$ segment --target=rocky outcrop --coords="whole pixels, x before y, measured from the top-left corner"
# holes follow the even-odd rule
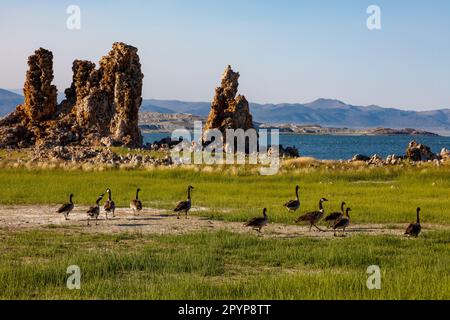
[[[279,155],[284,158],[296,158],[300,157],[300,155],[299,151],[295,146],[289,147],[284,148],[281,144],[279,147]]]
[[[382,157],[376,154],[371,157],[365,156],[367,155],[357,154],[348,162],[364,162],[368,165],[380,166],[383,165],[395,165],[403,163],[404,157],[395,155],[390,155],[385,158],[387,159],[382,159]]]
[[[446,148],[443,148],[440,153],[440,156],[441,160],[445,161],[449,161],[450,159],[450,150]]]
[[[428,146],[415,142],[417,141],[413,141],[411,142],[410,142],[406,151],[406,158],[410,160],[415,162],[426,161],[430,161],[439,159],[439,157],[434,153],[431,150]]]
[[[103,69],[113,68],[111,71],[115,71],[115,78],[110,84],[114,84],[114,100],[116,104],[116,112],[111,125],[111,131],[115,140],[123,140],[127,144],[131,144],[135,141],[139,141],[139,144],[142,144],[142,137],[138,127],[139,117],[139,109],[142,102],[142,81],[144,76],[141,71],[141,67],[137,53],[137,49],[129,46],[117,46],[116,51],[112,52],[116,55],[103,60],[101,63]]]
[[[363,161],[369,161],[371,158],[365,155],[361,154],[358,154],[354,156],[353,157],[350,161],[352,162]]]
[[[231,66],[228,66],[222,76],[220,87],[216,88],[214,99],[211,106],[211,110],[204,130],[214,129],[218,129],[225,135],[225,129],[241,129],[246,130],[254,128],[252,116],[249,109],[249,104],[245,97],[241,95],[237,95],[239,83],[238,82],[240,75],[232,70]]]
[[[356,162],[361,161],[365,162],[370,165],[395,165],[402,164],[405,160],[409,160],[413,163],[430,162],[440,163],[447,160],[450,160],[450,151],[444,148],[440,154],[436,154],[431,151],[430,147],[416,142],[417,141],[413,141],[409,143],[405,156],[389,155],[386,159],[382,159],[379,155],[375,155],[370,158],[364,155],[359,154],[354,156],[349,162]]]
[[[179,140],[174,140],[173,141],[171,137],[166,137],[158,141],[156,141],[152,143],[148,143],[144,148],[148,150],[161,151],[168,151],[183,142],[182,138],[177,139]]]
[[[367,162],[367,164],[372,165],[377,165],[375,166],[382,165],[383,165],[383,159],[378,155],[376,154],[372,156]]]
[[[125,155],[121,155],[114,152],[109,149],[89,147],[69,146],[60,146],[52,148],[35,148],[30,161],[35,163],[48,162],[76,163],[103,164],[110,165],[116,167],[122,165],[130,165],[143,167],[152,166],[165,166],[173,164],[171,158],[168,156],[164,158],[154,158],[148,155],[142,154],[135,154],[129,153]]]
[[[138,126],[139,110],[142,100],[141,96],[143,75],[136,48],[122,43],[114,43],[112,49],[107,56],[102,58],[98,70],[93,62],[77,60],[73,63],[73,80],[70,88],[65,90],[66,99],[58,106],[56,102],[57,91],[55,86],[51,85],[53,78],[52,53],[44,49],[37,50],[35,54],[29,58],[29,67],[24,88],[25,100],[24,104],[17,107],[16,111],[11,114],[1,121],[0,138],[0,147],[13,147],[36,146],[51,148],[56,146],[77,145],[86,146],[107,144],[108,145],[122,145],[135,148],[142,146],[142,136]],[[15,132],[19,132],[14,139],[10,136]]]
[[[387,157],[384,163],[388,165],[394,165],[401,164],[403,162],[404,158],[403,156],[398,156],[394,154],[387,156]]]
[[[24,94],[25,102],[23,106],[23,111],[27,116],[30,121],[39,121],[51,118],[55,114],[57,105],[57,89],[52,83],[54,77],[53,72],[53,55],[51,51],[41,48],[34,52],[36,53],[28,58],[28,66],[29,68],[26,74],[26,79],[24,87]]]

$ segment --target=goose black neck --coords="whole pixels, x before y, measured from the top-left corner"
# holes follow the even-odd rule
[[[139,188],[136,192],[136,200],[139,200],[139,192],[140,192]]]
[[[73,196],[71,193],[70,198],[70,203],[73,204]]]
[[[350,208],[347,208],[346,212],[346,216],[349,218],[350,218],[349,214],[350,210]]]
[[[191,197],[191,190],[192,189],[188,188],[188,198],[190,201]]]
[[[341,211],[344,213],[345,202],[344,204],[344,201],[341,205]]]
[[[109,201],[112,201],[111,191],[108,192],[108,197]]]
[[[417,212],[417,223],[420,224],[420,209],[418,209]]]
[[[298,201],[299,198],[299,188],[296,188],[296,197]]]
[[[322,210],[323,210],[323,204],[322,200],[320,200],[319,205],[319,209]]]

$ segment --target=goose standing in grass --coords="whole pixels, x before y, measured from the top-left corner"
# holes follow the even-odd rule
[[[349,226],[350,222],[350,218],[349,213],[351,210],[351,208],[347,208],[346,211],[346,215],[335,222],[333,226],[334,232],[334,236],[336,236],[336,230],[339,229],[343,229],[343,236],[345,236],[345,229]]]
[[[75,195],[71,194],[70,193],[69,202],[61,206],[57,211],[57,213],[65,215],[64,216],[66,221],[70,219],[68,217],[70,213],[74,208],[73,197]]]
[[[139,193],[141,190],[139,187],[136,192],[136,197],[130,203],[130,207],[133,211],[133,212],[135,216],[137,212],[139,214],[142,210],[143,208],[142,203],[139,198]]]
[[[108,200],[105,202],[104,207],[105,212],[106,216],[106,219],[108,219],[108,213],[112,213],[112,216],[115,217],[115,202],[112,200],[111,189],[107,189],[106,191],[108,194]]]
[[[268,223],[267,209],[265,207],[263,210],[263,217],[260,217],[254,218],[244,225],[247,227],[250,227],[256,230],[260,233],[262,228],[266,226]]]
[[[326,222],[328,222],[328,228],[330,228],[339,220],[344,217],[345,213],[345,209],[346,203],[344,202],[342,202],[341,207],[341,212],[334,212],[328,215],[325,219]]]
[[[191,190],[195,189],[194,188],[193,186],[188,186],[188,197],[186,201],[183,201],[179,202],[174,210],[175,213],[176,211],[178,215],[177,218],[178,220],[180,217],[180,212],[185,212],[186,217],[187,219],[188,212],[191,208]]]
[[[289,212],[293,212],[297,211],[300,207],[299,191],[300,187],[298,186],[296,186],[295,192],[296,196],[296,200],[292,200],[284,204],[284,205],[287,209]]]
[[[88,216],[88,220],[87,224],[88,226],[90,225],[90,221],[91,219],[95,219],[96,221],[96,226],[98,223],[98,219],[100,212],[100,203],[104,196],[104,194],[103,194],[101,195],[100,195],[96,202],[96,205],[89,208],[89,209],[87,212]]]
[[[417,208],[417,218],[416,223],[413,223],[409,225],[405,233],[405,235],[413,236],[414,237],[418,237],[421,232],[422,228],[420,222],[420,216],[421,208]]]
[[[312,227],[313,226],[320,231],[324,231],[317,226],[317,224],[322,218],[324,214],[323,202],[329,201],[325,198],[321,198],[319,202],[319,211],[315,211],[307,213],[299,217],[295,222],[296,223],[304,222],[308,222],[310,225],[309,231],[311,231]]]

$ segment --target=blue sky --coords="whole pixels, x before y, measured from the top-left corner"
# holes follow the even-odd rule
[[[54,52],[55,82],[61,92],[70,85],[72,60],[80,58],[98,62],[101,56],[107,53],[114,41],[122,41],[138,47],[144,74],[144,98],[210,101],[224,69],[228,64],[241,73],[240,90],[250,101],[264,103],[307,102],[320,98],[334,98],[357,105],[374,104],[405,109],[423,110],[450,107],[450,0],[423,1],[389,0],[304,1],[240,0],[181,0],[49,1],[1,0],[0,5],[0,25],[2,45],[0,49],[0,88],[22,88],[24,80],[27,57],[37,48],[44,47]],[[81,30],[74,31],[66,29],[66,8],[72,4],[81,6]],[[366,28],[367,7],[373,4],[381,7],[382,30],[370,31]]]

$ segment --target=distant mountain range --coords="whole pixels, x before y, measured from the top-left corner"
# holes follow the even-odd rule
[[[1,117],[9,113],[18,105],[22,103],[23,103],[23,96],[20,95],[3,89],[0,89],[0,117]]]
[[[419,112],[415,111],[407,111],[391,108],[385,108],[378,106],[358,106],[350,105],[338,100],[328,99],[319,99],[313,102],[304,104],[262,104],[250,103],[251,112],[256,122],[278,125],[283,124],[319,125],[329,127],[343,127],[359,129],[364,128],[412,128],[430,131],[450,136],[450,109],[445,109]],[[165,100],[145,99],[141,107],[141,112],[154,112],[170,114],[185,113],[200,116],[208,116],[210,109],[210,102],[189,102],[173,100]],[[3,116],[13,110],[16,105],[21,104],[24,98],[15,93],[0,89],[0,116]]]
[[[330,127],[365,128],[412,128],[431,131],[443,134],[450,134],[450,109],[445,109],[419,112],[415,111],[407,111],[391,108],[385,108],[378,106],[353,106],[338,100],[328,99],[319,99],[313,102],[304,104],[262,104],[250,103],[250,108],[255,121],[260,123],[281,124],[288,124],[317,125]],[[173,113],[187,113],[200,116],[207,116],[211,107],[209,102],[188,102],[172,100],[144,100],[141,110],[148,112]]]

